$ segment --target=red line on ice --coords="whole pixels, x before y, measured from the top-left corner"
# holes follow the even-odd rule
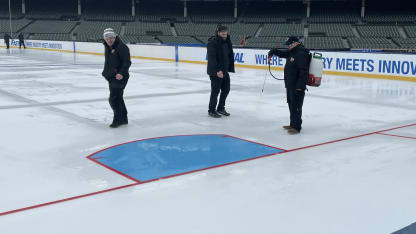
[[[412,137],[399,135],[393,134],[380,133],[376,133],[378,134],[387,136],[396,137],[409,139],[413,139],[416,140],[416,137]]]
[[[108,167],[91,158],[94,155],[107,149],[126,144],[146,140],[168,137],[170,136],[157,137],[137,140],[124,143],[105,148],[90,155],[86,157],[94,162],[107,168],[123,176],[135,181],[135,183],[130,184],[116,187],[91,193],[76,196],[58,200],[22,208],[4,212],[0,213],[0,216],[8,215],[41,207],[52,205],[82,198],[96,195],[127,188],[142,184],[148,183],[162,179],[166,179],[197,172],[230,165],[253,160],[268,157],[274,156],[279,154],[291,152],[320,146],[335,143],[349,140],[371,135],[377,134],[388,135],[382,133],[385,132],[408,127],[416,126],[416,122],[415,124],[411,124],[388,129],[372,132],[350,137],[343,138],[336,140],[326,142],[302,147],[286,150],[271,146],[247,140],[247,141],[266,146],[282,150],[284,151],[278,153],[260,156],[258,157],[234,162],[197,170],[174,175],[152,180],[146,181],[139,181],[124,174]],[[197,134],[200,135],[222,135],[226,137],[234,137],[224,134]],[[192,136],[190,135],[176,135],[179,136]],[[244,140],[235,136],[234,138]]]

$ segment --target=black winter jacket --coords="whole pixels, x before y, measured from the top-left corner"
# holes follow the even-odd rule
[[[228,70],[228,72],[235,72],[234,61],[234,54],[233,52],[231,40],[229,34],[225,41],[220,37],[218,36],[219,35],[211,37],[208,41],[207,49],[208,61],[207,70],[207,74],[211,76],[217,76],[217,72],[221,71]],[[222,43],[227,43],[228,45],[229,65],[228,69],[224,69],[224,54],[222,50]]]
[[[104,41],[105,53],[105,63],[103,71],[102,76],[106,78],[107,81],[111,82],[127,82],[129,75],[129,69],[131,62],[129,48],[121,41],[119,37],[116,37],[114,44],[110,48]],[[119,81],[115,78],[116,74],[120,74],[123,75],[123,80]]]
[[[271,53],[282,58],[286,58],[286,63],[284,69],[284,75],[285,87],[288,89],[298,89],[305,90],[306,88],[307,81],[309,69],[310,58],[309,51],[302,45],[300,44],[291,50],[283,50],[275,49],[271,50]]]

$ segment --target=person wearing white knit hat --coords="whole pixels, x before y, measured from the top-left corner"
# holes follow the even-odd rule
[[[107,28],[106,30],[105,28],[103,35],[104,39],[109,38],[116,38],[117,35],[112,28]]]
[[[116,128],[122,125],[128,124],[127,111],[123,98],[124,90],[127,84],[129,77],[129,68],[131,65],[131,61],[129,49],[121,40],[117,35],[112,28],[105,29],[103,34],[105,51],[105,63],[102,75],[108,82],[110,91],[109,102],[114,114],[113,121],[110,127],[112,128]]]

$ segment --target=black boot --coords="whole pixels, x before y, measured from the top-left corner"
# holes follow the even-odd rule
[[[128,120],[126,117],[124,120],[119,123],[122,125],[127,125],[128,124]]]
[[[119,122],[114,122],[108,126],[111,128],[117,128],[123,124]]]
[[[221,114],[220,116],[216,111],[208,111],[208,115],[211,117],[216,118],[221,118]]]
[[[293,128],[289,125],[286,125],[282,127],[287,130],[289,130]]]
[[[216,111],[218,112],[217,113],[221,114],[225,116],[230,116],[230,112],[229,114],[225,109],[220,109]]]
[[[299,134],[300,132],[301,131],[293,128],[292,128],[288,130],[288,134],[293,135]]]

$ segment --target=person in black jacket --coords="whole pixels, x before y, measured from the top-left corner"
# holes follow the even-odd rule
[[[290,125],[284,126],[282,127],[287,130],[289,134],[297,134],[301,132],[302,118],[302,108],[305,94],[310,60],[309,52],[299,41],[298,37],[289,37],[285,44],[288,45],[288,50],[273,49],[268,52],[269,58],[275,55],[286,59],[286,63],[284,69],[284,79],[286,90],[288,104],[290,112]]]
[[[24,49],[26,49],[24,41],[24,37],[22,33],[21,32],[18,36],[19,42],[19,50],[23,44]]]
[[[102,75],[108,81],[110,93],[109,100],[110,105],[114,113],[113,123],[109,126],[112,128],[116,128],[121,125],[128,124],[127,111],[123,97],[124,90],[127,84],[129,77],[129,68],[131,64],[131,61],[129,49],[121,40],[116,34],[112,28],[105,29],[103,34],[105,42],[103,43],[105,48],[105,63]]]
[[[209,105],[208,115],[215,118],[220,118],[222,113],[225,117],[230,115],[225,109],[225,105],[226,99],[230,91],[230,79],[229,72],[235,72],[234,63],[234,55],[230,35],[228,35],[228,31],[227,27],[223,26],[218,26],[216,31],[216,35],[210,38],[208,42],[207,49],[208,60],[207,71],[211,81],[211,91]],[[217,107],[217,102],[218,96],[221,91],[219,103]]]
[[[6,45],[6,49],[9,49],[10,47],[10,40],[11,36],[9,34],[5,33],[4,36],[4,40]]]

